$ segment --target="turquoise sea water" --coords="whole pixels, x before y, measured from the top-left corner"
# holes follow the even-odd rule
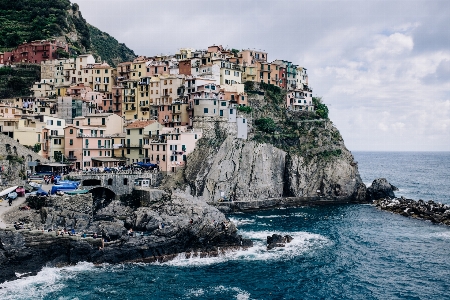
[[[0,285],[0,299],[450,299],[450,228],[380,211],[369,205],[345,205],[341,206],[290,208],[250,213],[235,214],[228,216],[236,223],[242,235],[254,240],[255,246],[247,251],[234,252],[218,258],[190,259],[178,258],[165,264],[135,264],[94,266],[88,263],[82,263],[74,267],[64,268],[45,268],[36,276],[25,278]],[[379,177],[385,177],[393,184],[400,188],[399,194],[418,199],[432,199],[449,204],[450,153],[357,153],[355,154],[364,183]],[[295,238],[287,247],[269,251],[265,249],[265,238],[273,233],[290,234]]]

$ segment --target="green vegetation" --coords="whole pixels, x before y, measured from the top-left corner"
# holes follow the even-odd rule
[[[261,143],[266,143],[271,144],[293,155],[300,155],[305,158],[305,162],[312,159],[317,158],[321,160],[329,160],[339,156],[343,153],[341,149],[343,143],[342,138],[338,131],[327,126],[328,120],[328,108],[320,100],[320,98],[314,100],[316,105],[319,109],[319,113],[307,111],[293,111],[284,109],[284,105],[286,97],[286,92],[278,87],[269,84],[259,83],[255,83],[255,93],[260,95],[263,90],[264,98],[260,96],[249,96],[249,104],[252,108],[253,124],[253,133],[252,140]]]
[[[329,111],[327,106],[326,105],[322,103],[322,98],[320,97],[313,97],[313,102],[316,113],[319,117],[324,119],[328,119],[328,115]]]
[[[238,105],[237,110],[241,112],[250,113],[252,112],[252,108],[249,106],[239,106]]]
[[[75,42],[66,37],[66,42],[68,42],[70,47],[70,54],[64,51],[59,51],[59,57],[65,58],[74,55],[84,54],[88,51],[92,51],[94,56],[108,62],[110,65],[115,66],[120,62],[133,60],[136,56],[133,51],[128,48],[109,35],[92,26],[87,24],[81,13],[77,4],[71,4],[69,0],[54,0],[50,1],[40,0],[0,0],[0,51],[10,51],[22,43],[36,40],[40,40],[64,36],[70,33],[74,33],[79,37]]]
[[[6,160],[7,160],[11,163],[17,163],[22,164],[24,161],[24,159],[15,155],[7,155]]]
[[[246,92],[250,92],[254,91],[254,82],[252,81],[246,81],[244,84],[244,91]]]
[[[234,49],[234,47],[231,51],[236,57],[237,55],[240,51],[238,49]]]
[[[21,64],[16,66],[15,68],[7,67],[0,68],[0,99],[10,98],[24,96],[29,96],[31,92],[30,89],[35,81],[40,81],[40,66],[38,65]]]
[[[69,25],[66,19],[66,12],[70,7],[70,1],[66,0],[54,0],[50,1],[40,0],[17,0],[13,1],[7,0],[0,0],[0,47],[7,48],[12,48],[26,41],[39,40],[45,39],[54,36],[58,36],[68,29]]]
[[[125,44],[118,42],[115,38],[93,26],[88,24],[88,26],[91,38],[91,46],[94,53],[97,57],[95,58],[101,58],[101,60],[105,61],[110,65],[115,67],[119,63],[125,61],[132,61],[136,56],[133,50],[129,49]]]
[[[258,129],[259,130],[266,133],[272,133],[276,131],[277,127],[273,119],[269,118],[259,118],[261,119],[256,119],[254,123]]]
[[[69,58],[70,56],[71,55],[67,52],[61,49],[57,49],[56,52],[57,53],[59,58]]]

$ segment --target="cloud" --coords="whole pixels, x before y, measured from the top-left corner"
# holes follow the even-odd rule
[[[446,83],[450,82],[450,60],[445,59],[447,60],[442,60],[437,67],[435,72],[426,76],[422,79],[425,84],[439,84]]]
[[[136,0],[123,1],[115,0],[79,0],[80,9],[87,21],[110,34],[140,54],[149,56],[160,53],[173,53],[183,46],[203,49],[212,44],[220,44],[238,49],[253,48],[269,51],[269,60],[284,58],[307,68],[314,95],[322,96],[330,111],[330,116],[343,136],[349,150],[450,150],[450,31],[447,26],[450,15],[450,1],[327,1],[207,0],[176,1]]]

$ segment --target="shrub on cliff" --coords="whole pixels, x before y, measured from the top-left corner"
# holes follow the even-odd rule
[[[316,113],[319,117],[324,119],[328,119],[328,115],[329,111],[327,106],[326,105],[322,103],[322,98],[320,97],[313,97],[313,102]]]
[[[257,129],[266,133],[272,133],[276,131],[276,125],[273,119],[269,118],[261,118],[255,120],[255,125],[257,128]]]
[[[252,108],[249,106],[239,106],[238,105],[237,110],[241,112],[250,113],[252,112]]]

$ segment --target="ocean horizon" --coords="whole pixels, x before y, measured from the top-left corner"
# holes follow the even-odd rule
[[[449,254],[450,227],[429,222],[405,217],[380,210],[369,204],[351,204],[266,210],[258,212],[228,214],[229,218],[237,225],[241,235],[254,241],[254,246],[246,251],[229,252],[218,257],[186,259],[183,254],[166,263],[104,265],[96,266],[90,263],[80,263],[76,266],[60,268],[45,268],[35,276],[26,277],[0,285],[0,299],[448,299],[450,268]],[[414,199],[430,200],[450,204],[450,152],[395,152],[353,151],[362,180],[367,185],[377,178],[383,177],[399,189],[395,195]],[[285,247],[267,251],[266,246],[266,237],[275,233],[290,235],[295,239]]]

